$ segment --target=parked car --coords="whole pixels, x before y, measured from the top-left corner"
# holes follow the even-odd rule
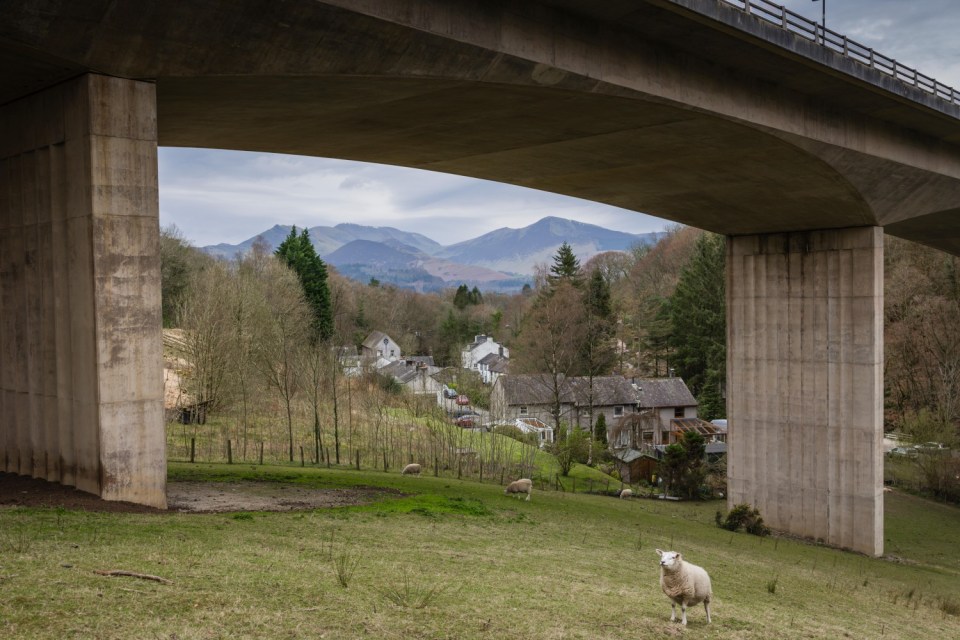
[[[479,425],[479,421],[478,423],[479,416],[471,415],[467,415],[456,418],[455,423],[458,427],[471,428]]]
[[[442,393],[443,393],[443,397],[448,399],[452,399],[456,398],[458,394],[457,394],[456,390],[448,387],[444,387]]]
[[[888,455],[892,457],[915,457],[918,453],[916,447],[911,447],[899,446],[895,447],[888,452]]]
[[[469,405],[470,403],[468,396],[464,395],[457,395],[456,399],[455,401],[457,405]]]

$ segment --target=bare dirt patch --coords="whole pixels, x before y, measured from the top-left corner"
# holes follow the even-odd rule
[[[215,483],[191,482],[169,482],[167,487],[168,509],[164,510],[126,502],[106,501],[95,495],[56,483],[9,473],[0,473],[0,507],[61,507],[73,510],[136,513],[203,513],[249,511],[293,511],[369,504],[387,495],[399,497],[404,494],[392,489],[365,487],[342,489],[316,489],[269,482]]]

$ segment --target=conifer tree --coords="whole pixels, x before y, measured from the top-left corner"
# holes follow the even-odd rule
[[[297,275],[304,291],[305,297],[312,311],[312,341],[327,341],[333,334],[333,317],[327,270],[326,265],[317,254],[309,237],[309,232],[304,228],[299,235],[295,225],[289,234],[275,252]]]
[[[569,244],[564,241],[553,258],[553,265],[549,268],[550,274],[546,277],[551,288],[554,288],[559,282],[566,281],[578,287],[582,285],[582,277],[580,271],[580,263]]]
[[[697,240],[693,256],[682,272],[676,288],[667,307],[670,329],[667,341],[671,351],[667,359],[697,398],[704,392],[711,393],[721,388],[725,380],[726,362],[725,283],[724,279],[725,257],[725,242],[723,236],[706,233]],[[708,382],[712,388],[707,390]]]

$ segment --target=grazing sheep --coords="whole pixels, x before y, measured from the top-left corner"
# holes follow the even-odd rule
[[[706,611],[707,623],[711,622],[709,605],[712,599],[712,591],[711,582],[708,574],[702,567],[683,561],[681,554],[673,551],[663,551],[656,549],[660,559],[660,582],[662,590],[671,600],[671,622],[676,621],[675,606],[680,604],[682,612],[682,624],[687,625],[686,608],[703,602]]]
[[[519,494],[526,493],[527,496],[525,500],[529,501],[531,496],[533,483],[530,479],[523,478],[512,482],[504,489],[504,494]]]
[[[405,466],[402,471],[402,475],[414,475],[421,476],[421,464],[412,463]]]
[[[629,498],[633,496],[633,494],[632,490],[628,488],[623,488],[625,489],[622,489],[619,496],[621,499],[625,498]]]

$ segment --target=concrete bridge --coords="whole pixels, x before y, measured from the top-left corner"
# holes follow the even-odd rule
[[[162,406],[156,145],[255,150],[372,161],[491,179],[604,202],[728,235],[728,382],[730,503],[753,502],[772,526],[872,554],[882,554],[883,232],[960,254],[960,106],[955,93],[896,78],[832,48],[744,10],[749,4],[711,0],[546,0],[515,2],[488,0],[239,0],[231,2],[143,0],[10,0],[0,4],[0,469],[70,484],[110,499],[165,504],[165,462]]]

